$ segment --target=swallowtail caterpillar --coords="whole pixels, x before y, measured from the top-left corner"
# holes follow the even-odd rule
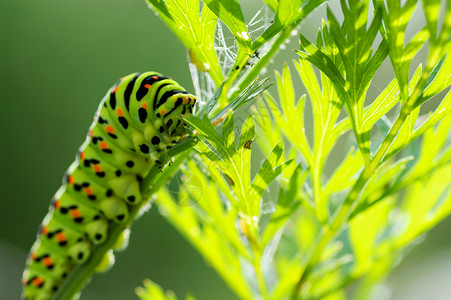
[[[129,218],[130,208],[143,201],[140,188],[141,183],[155,165],[162,164],[159,160],[160,154],[174,146],[186,132],[180,116],[192,114],[196,100],[195,96],[185,91],[180,85],[170,78],[154,72],[132,74],[121,78],[108,92],[100,104],[86,139],[80,148],[75,161],[69,168],[64,177],[62,185],[53,198],[48,212],[38,231],[37,238],[31,249],[23,276],[23,299],[32,300],[41,300],[50,299],[62,285],[65,279],[77,265],[85,263],[93,248],[106,241],[108,229],[113,223],[125,223]]]

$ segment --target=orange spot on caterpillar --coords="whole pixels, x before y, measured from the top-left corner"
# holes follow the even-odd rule
[[[71,185],[75,184],[74,183],[74,178],[72,176],[68,176],[68,183]]]
[[[108,144],[105,142],[103,141],[99,143],[100,148],[103,149],[107,149],[108,148]]]
[[[106,127],[105,128],[106,132],[110,133],[114,133],[114,128],[110,125],[106,125]]]
[[[164,110],[163,108],[160,112],[161,115],[164,115],[166,112],[165,108]]]
[[[147,103],[143,102],[142,107],[142,108],[147,109],[148,107]]]
[[[43,264],[47,267],[52,265],[53,263],[51,258],[50,257],[47,257],[43,258]]]
[[[36,253],[32,252],[30,255],[30,256],[32,260],[36,260],[37,256]]]
[[[118,116],[122,117],[124,114],[122,110],[123,109],[118,108],[117,111]]]
[[[93,130],[90,130],[89,136],[92,138],[94,133]]]
[[[61,204],[60,200],[56,200],[58,201],[55,201],[54,207],[57,209],[59,209],[61,206]]]
[[[115,86],[112,92],[113,93],[117,92],[118,88],[118,86]]]
[[[85,154],[86,153],[82,152],[80,154],[80,159],[83,160],[85,159]]]
[[[98,173],[99,172],[103,171],[102,170],[101,166],[97,165],[93,165],[93,167],[94,171]]]
[[[85,188],[84,189],[85,192],[88,196],[93,194],[93,192],[91,188],[87,187]]]
[[[46,226],[44,226],[41,231],[43,233],[41,234],[47,235],[48,231],[48,227]]]
[[[41,277],[37,277],[33,279],[32,283],[37,287],[42,286],[42,285],[44,282],[42,278]]]
[[[149,84],[145,84],[144,87],[148,89],[152,88],[151,87],[151,85]]]
[[[64,232],[60,232],[56,234],[56,238],[58,242],[62,242],[66,241],[66,234],[65,236]]]
[[[73,209],[75,210],[71,210],[71,214],[74,219],[81,217],[81,212],[77,209]]]
[[[152,78],[156,80],[158,80],[158,76],[153,76]]]

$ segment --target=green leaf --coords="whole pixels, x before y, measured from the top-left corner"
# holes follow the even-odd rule
[[[372,103],[369,109],[366,110],[364,114],[364,120],[362,126],[362,132],[369,132],[373,126],[377,121],[394,107],[399,101],[399,92],[398,85],[396,79],[393,79],[381,93],[377,97]]]
[[[316,8],[322,4],[326,0],[279,0],[278,3],[275,19],[272,25],[267,28],[259,38],[256,39],[252,45],[252,51],[255,51],[272,38],[283,30],[287,30],[288,29],[293,30],[300,21]],[[270,1],[273,3],[271,7],[274,11],[274,1]]]
[[[357,54],[360,56],[364,56],[370,49],[373,43],[380,28],[382,20],[382,11],[381,9],[377,9],[373,19],[369,28],[364,36],[360,37],[362,40],[360,48],[360,52]]]
[[[259,211],[260,199],[255,199],[250,197],[250,165],[251,145],[254,138],[254,130],[255,132],[253,117],[248,118],[239,131],[230,115],[224,123],[222,135],[218,134],[215,129],[210,123],[208,119],[199,119],[193,116],[183,118],[188,125],[198,132],[197,136],[202,141],[205,146],[197,145],[196,147],[199,152],[204,155],[222,171],[224,175],[228,180],[238,199],[239,210],[250,217],[259,216]],[[238,145],[234,142],[238,139]]]
[[[449,173],[451,170],[451,166],[449,165],[440,169],[432,174],[423,178],[407,190],[403,202],[402,209],[405,214],[405,219],[408,223],[405,231],[393,241],[398,248],[406,245],[415,239],[436,224],[445,217],[451,213],[451,195]],[[425,198],[429,201],[424,201]]]
[[[277,71],[275,72],[276,76],[276,80],[279,94],[279,98],[281,102],[282,113],[287,116],[288,119],[292,119],[288,114],[294,114],[295,97],[294,90],[289,69],[286,63],[283,70],[283,82],[280,75]]]
[[[428,31],[429,31],[431,38],[432,42],[438,39],[437,30],[438,19],[441,13],[440,12],[440,8],[441,0],[422,0],[422,4],[426,21]]]
[[[403,58],[407,61],[411,61],[417,53],[422,47],[425,43],[430,37],[429,32],[426,27],[425,27],[415,35],[405,47]]]
[[[335,192],[339,192],[352,186],[357,178],[358,171],[363,167],[364,163],[363,159],[360,152],[351,148],[346,157],[330,178],[324,190],[325,197]]]
[[[414,132],[416,121],[418,117],[420,111],[420,107],[418,107],[412,111],[406,119],[398,133],[397,137],[390,147],[385,159],[387,159],[397,152],[410,142],[416,138]],[[412,92],[416,87],[421,77],[421,65],[416,71],[412,77],[411,81],[409,83],[409,92]]]
[[[369,86],[375,74],[389,53],[389,49],[388,45],[384,39],[379,46],[377,50],[368,62],[364,67],[364,69],[361,81],[358,92],[359,97],[364,97]]]
[[[292,160],[285,162],[281,165],[277,165],[279,161],[282,156],[283,150],[283,140],[281,140],[275,147],[263,163],[262,167],[260,168],[252,182],[251,186],[252,192],[251,196],[256,198],[254,199],[260,199],[270,183],[278,176],[282,173],[282,172],[289,164],[293,162]]]
[[[391,201],[386,201],[377,205],[353,218],[349,227],[349,237],[352,248],[352,253],[354,257],[354,263],[350,271],[353,276],[357,277],[367,273],[374,269],[376,263],[380,263],[379,258],[375,250],[378,245],[378,241],[389,225],[389,219],[390,213],[396,203],[393,198]]]
[[[255,116],[256,134],[255,132],[256,137],[255,141],[258,146],[263,153],[270,153],[272,150],[275,144],[277,144],[282,137],[280,130],[275,126],[275,122],[270,111],[270,109],[267,105],[266,101],[259,101],[256,105],[251,107],[252,112]]]
[[[276,123],[273,125],[280,127],[284,133],[302,154],[309,163],[312,158],[311,152],[304,128],[304,121],[305,95],[304,95],[296,102],[296,98],[294,93],[292,79],[288,67],[285,67],[282,78],[277,73],[277,87],[280,99],[281,109],[274,105],[274,101],[269,94],[266,94],[266,99]],[[317,95],[313,95],[314,98]]]
[[[218,87],[224,79],[214,47],[214,38],[217,19],[213,12],[205,5],[199,17],[199,0],[193,0],[180,1],[176,0],[146,0],[151,6],[154,11],[158,13],[161,18],[177,36],[189,52],[193,62],[199,68],[208,72]]]
[[[251,149],[254,138],[255,130],[254,117],[250,116],[241,127],[240,131],[238,127],[235,130],[235,139],[239,139],[238,146],[233,149],[231,153],[232,158],[231,165],[231,172],[235,171],[234,179],[239,181],[239,185],[237,185],[235,190],[237,193],[241,193],[242,197],[241,199],[250,211],[246,212],[251,216],[259,216],[260,198],[253,198],[249,196],[250,194],[248,190],[250,185],[251,161]]]
[[[334,125],[339,115],[344,103],[339,96],[335,84],[328,77],[321,73],[321,77],[322,87],[321,87],[311,64],[304,60],[294,63],[305,88],[306,88],[312,104],[314,121],[314,155],[320,158],[317,162],[318,167],[324,164],[326,158],[340,134],[333,130]],[[299,101],[295,110],[289,111],[290,107],[287,108],[286,118],[292,122],[303,122],[303,118],[298,121],[299,118],[292,114],[299,114],[299,106],[304,103]],[[302,131],[302,128],[295,128],[297,132]],[[300,141],[303,139],[302,135],[298,134]]]
[[[437,123],[441,120],[451,114],[451,91],[449,91],[441,102],[440,104],[424,123],[418,128],[414,131],[413,138],[417,138],[421,135],[428,129]]]
[[[255,132],[254,118],[251,115],[245,122],[242,126],[241,130],[238,132],[239,136],[239,143],[236,149],[234,149],[238,151],[243,150],[244,152],[243,147],[248,150],[252,149],[251,148],[251,145],[247,143],[252,143],[254,138]]]
[[[417,100],[414,106],[419,106],[433,97],[445,89],[451,86],[451,56],[447,55],[444,59],[441,59],[429,76],[428,79],[427,85],[423,92]]]
[[[273,11],[277,11],[277,8],[279,4],[278,5],[278,0],[263,0]]]
[[[367,26],[368,3],[364,2],[350,1],[348,9],[343,1],[341,6],[345,11],[343,25],[341,26],[330,8],[327,10],[329,29],[338,50],[344,66],[343,74],[344,78],[343,88],[338,89],[346,104],[351,124],[356,136],[357,142],[365,160],[368,163],[371,157],[369,146],[370,135],[368,130],[363,130],[363,108],[367,92],[374,75],[389,53],[389,47],[385,40],[380,43],[376,52],[370,48],[374,42],[381,23],[382,11],[376,8],[376,13],[368,29]],[[329,76],[329,73],[324,73]]]
[[[399,131],[396,140],[392,143],[386,156],[386,160],[387,159],[404,147],[408,144],[415,139],[414,131],[417,118],[418,118],[420,110],[419,107],[413,111],[409,115]]]
[[[253,100],[255,100],[258,96],[273,84],[269,82],[269,78],[258,81],[256,80],[244,89],[241,93],[222,109],[211,118],[213,121],[227,113],[231,110],[234,111],[243,105],[249,103]],[[209,110],[212,111],[214,110]]]
[[[169,290],[166,292],[157,284],[149,279],[145,279],[147,280],[144,280],[144,287],[137,288],[136,290],[136,294],[143,300],[177,300],[176,296],[173,292]]]
[[[279,0],[279,3],[276,16],[276,21],[285,26],[292,23],[299,18],[302,14],[303,13],[302,6],[306,1],[304,0]]]
[[[207,222],[203,213],[197,210],[187,207],[178,206],[171,198],[168,192],[164,189],[160,189],[156,197],[156,201],[164,217],[188,239],[215,269],[223,278],[235,293],[244,299],[252,299],[252,294],[242,274],[239,258],[233,250],[227,237],[236,235],[236,233],[228,233],[224,235],[218,235],[218,232],[224,232],[216,226],[224,225],[230,229],[235,227],[229,225],[234,224],[235,218],[223,218],[223,222]],[[221,201],[215,191],[215,185],[207,185],[203,187],[208,196],[212,196],[212,201]],[[228,216],[237,217],[233,212]],[[202,227],[199,225],[202,221]]]
[[[302,185],[306,179],[308,174],[307,172],[303,172],[301,164],[299,164],[296,168],[291,177],[288,183],[288,186],[286,190],[281,187],[275,211],[272,215],[270,221],[264,230],[263,235],[261,239],[261,243],[262,247],[266,247],[266,246],[275,236],[278,231],[288,222],[290,218],[297,209],[301,203],[298,199],[297,195]]]
[[[294,50],[303,59],[307,60],[319,69],[330,78],[331,81],[334,82],[338,90],[345,96],[345,81],[340,72],[331,59],[320,51],[314,46],[301,34],[301,45],[303,49],[308,52]]]
[[[338,49],[344,65],[347,74],[351,73],[356,71],[353,65],[355,57],[353,57],[351,52],[356,51],[355,45],[351,44],[353,42],[357,42],[352,40],[348,41],[346,40],[345,33],[339,23],[329,6],[328,8],[327,6],[328,25],[331,35]],[[347,97],[347,101],[352,101],[354,97],[351,95],[346,95],[350,92],[351,87],[345,86],[345,79],[342,79],[344,90],[347,92],[342,94]],[[348,82],[355,79],[356,75],[352,78],[345,78]],[[329,76],[333,82],[335,80]],[[349,41],[349,46],[347,45]],[[322,71],[328,75],[326,72]],[[352,103],[347,104],[351,105]],[[351,94],[353,91],[351,90]]]
[[[344,256],[342,257],[328,261],[321,265],[319,269],[312,273],[311,278],[311,287],[308,291],[307,296],[311,299],[315,299],[344,300],[347,298],[344,290],[340,289],[340,284],[344,278],[342,270],[345,270],[349,264],[351,256]]]
[[[423,139],[420,156],[415,165],[409,172],[409,173],[402,181],[396,184],[402,188],[416,181],[428,176],[428,174],[433,172],[439,168],[450,163],[450,159],[447,155],[450,151],[450,147],[445,148],[445,144],[451,127],[451,116],[449,113],[440,123],[434,131],[433,125],[428,126],[423,135]]]
[[[198,132],[198,137],[216,154],[221,161],[227,159],[228,155],[228,150],[226,144],[224,144],[223,140],[211,124],[207,118],[200,119],[194,116],[187,116],[183,119],[188,125]],[[213,148],[213,149],[209,147],[210,144]]]
[[[302,97],[298,102],[296,106],[295,117],[294,119],[287,119],[280,113],[280,109],[275,105],[274,100],[267,92],[264,97],[271,113],[274,119],[273,126],[279,126],[284,133],[287,137],[296,147],[302,154],[305,160],[309,161],[312,159],[308,141],[304,131],[303,130],[303,118],[304,112],[305,96]]]
[[[380,167],[372,177],[367,184],[367,188],[363,192],[360,200],[357,206],[351,214],[350,219],[371,207],[381,201],[387,201],[391,200],[389,196],[391,188],[400,182],[400,178],[404,175],[407,164],[413,160],[414,156],[409,156],[392,163],[393,162],[388,161]]]
[[[202,0],[209,8],[230,30],[237,41],[240,48],[242,47],[246,49],[250,48],[251,40],[248,32],[246,26],[239,2],[236,0],[223,0],[219,1],[215,0]]]
[[[386,38],[390,49],[390,57],[396,77],[398,81],[402,101],[406,100],[408,96],[408,78],[411,59],[406,59],[405,54],[405,49],[404,45],[405,39],[405,31],[416,5],[417,0],[409,0],[405,2],[404,7],[401,7],[400,1],[390,1],[386,2],[388,9],[384,9],[383,20],[386,34]],[[384,1],[377,0],[380,6],[385,7]]]

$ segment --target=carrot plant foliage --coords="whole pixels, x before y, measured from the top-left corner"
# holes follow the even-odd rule
[[[192,135],[167,157],[175,157],[172,167],[164,170],[156,183],[147,192],[166,219],[193,245],[236,295],[242,299],[368,299],[374,285],[384,279],[409,245],[451,213],[451,93],[451,59],[448,54],[451,41],[451,2],[438,0],[374,1],[340,0],[341,11],[333,10],[320,0],[263,0],[265,7],[250,21],[246,21],[239,0],[147,0],[150,8],[166,23],[187,49],[192,77],[201,105],[196,115],[185,119]],[[267,81],[261,81],[273,58],[284,49],[287,38],[299,40],[299,47],[295,49],[296,59],[287,63]],[[303,35],[302,21],[320,7],[326,13],[314,41]],[[148,279],[136,292],[143,299],[177,299],[173,292],[167,292]],[[392,77],[376,96],[368,92],[383,63],[390,66]],[[415,13],[425,19],[424,26],[414,33],[405,33]],[[176,177],[179,183],[174,194],[173,184]],[[298,93],[300,84],[306,90],[305,94]],[[422,64],[418,63],[418,57],[424,57]],[[353,283],[352,293],[346,288]],[[269,92],[268,81],[274,85]]]

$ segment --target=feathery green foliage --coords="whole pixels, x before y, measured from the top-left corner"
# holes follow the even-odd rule
[[[232,135],[233,120],[229,114],[222,127],[222,135],[204,119],[191,118],[188,123],[197,133],[202,143],[195,146],[202,159],[188,169],[200,168],[207,170],[217,194],[216,198],[222,205],[222,217],[233,215],[231,224],[220,220],[218,213],[203,207],[214,202],[213,197],[201,199],[190,208],[175,208],[167,217],[171,223],[178,218],[177,210],[189,210],[198,218],[198,229],[206,235],[205,219],[215,224],[214,232],[230,232],[221,236],[230,243],[228,247],[210,247],[207,254],[197,243],[193,243],[218,271],[240,298],[282,299],[288,297],[314,299],[324,297],[340,299],[345,297],[344,290],[347,284],[363,278],[355,297],[368,297],[371,286],[386,276],[404,248],[447,215],[451,197],[449,180],[444,179],[450,163],[446,140],[449,132],[449,93],[431,115],[418,122],[421,105],[449,88],[449,31],[447,21],[440,27],[436,17],[439,4],[423,1],[427,25],[406,42],[405,31],[417,3],[409,0],[403,6],[397,1],[374,1],[374,14],[367,1],[341,1],[344,19],[341,24],[330,7],[314,44],[301,34],[299,60],[292,64],[308,94],[296,96],[290,67],[286,64],[281,74],[276,72],[278,100],[267,92],[253,110],[255,115],[257,136],[251,149],[239,148],[249,140],[249,130],[241,130],[240,136]],[[265,43],[277,43],[273,37],[291,29],[310,7],[321,2],[287,1],[265,1],[276,12],[273,24],[251,44],[251,49]],[[374,99],[368,99],[368,90],[375,75],[388,56],[396,76]],[[325,176],[325,166],[340,139],[351,131],[355,138],[357,149],[349,142],[348,154],[329,176]],[[226,275],[224,269],[215,264],[226,264],[235,272],[247,264],[253,267],[252,276]],[[311,102],[313,114],[312,136],[310,140],[304,119],[306,100]],[[429,42],[428,59],[424,66],[412,66],[413,58]],[[249,156],[257,156],[259,151],[269,155],[254,178],[249,170],[257,170]],[[215,14],[233,31],[228,19],[223,19],[216,9]],[[241,255],[242,263],[228,260]],[[254,128],[251,122],[249,118],[244,126]],[[205,245],[211,242],[205,237],[200,239]],[[237,282],[248,285],[239,289]],[[417,71],[409,76],[411,66]],[[450,7],[446,6],[445,15],[449,15]],[[315,72],[315,67],[320,71],[320,79]],[[268,205],[272,207],[267,213],[264,208]],[[242,235],[237,240],[232,233]],[[226,254],[231,249],[235,255]]]
[[[275,71],[276,96],[267,91],[267,81],[255,82],[290,35],[309,14],[325,0],[264,0],[275,16],[258,37],[253,39],[238,0],[205,0],[200,8],[198,0],[147,0],[151,7],[184,44],[198,76],[207,80],[216,92],[195,115],[184,120],[191,131],[191,136],[168,153],[168,158],[175,157],[172,168],[165,169],[145,194],[155,196],[154,201],[161,213],[199,252],[240,299],[368,299],[371,295],[373,286],[384,279],[409,245],[451,213],[451,114],[450,77],[451,9],[450,1],[425,1],[341,0],[342,19],[330,7],[314,42],[301,33],[297,60],[285,64],[281,71]],[[384,61],[390,64],[395,76],[374,98],[368,91]],[[235,43],[229,58],[229,66],[224,66],[215,43],[227,26]],[[142,299],[177,299],[173,292],[166,293],[155,283],[148,281],[137,292]],[[406,41],[406,29],[416,9],[422,9],[427,24]],[[422,109],[431,98],[439,101],[432,112],[424,113]],[[163,184],[175,176],[185,182],[176,188]],[[425,64],[418,64],[415,58],[427,51]],[[297,82],[301,82],[307,94],[298,95]],[[352,282],[355,288],[351,296],[345,292]],[[345,147],[346,154],[340,159],[337,150]],[[312,107],[312,124],[310,120],[307,103]]]

